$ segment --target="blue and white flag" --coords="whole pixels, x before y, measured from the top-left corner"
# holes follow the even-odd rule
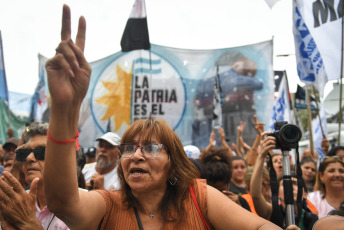
[[[342,49],[341,32],[343,12],[343,0],[337,0],[328,1],[322,0],[313,1],[305,0],[295,0],[293,8],[293,26],[298,75],[299,75],[301,81],[307,84],[314,84],[317,88],[321,96],[323,96],[323,90],[325,85],[328,80],[335,80],[340,78],[341,62],[341,57],[340,50]]]
[[[291,110],[290,106],[289,91],[287,83],[287,79],[285,75],[284,75],[280,83],[278,94],[273,107],[273,113],[269,126],[269,131],[273,131],[274,129],[274,124],[275,122],[286,121],[289,123],[293,123],[292,120]]]
[[[6,77],[4,62],[3,53],[3,49],[2,40],[1,31],[0,34],[0,98],[1,98],[8,103],[9,98],[8,97],[8,91]]]

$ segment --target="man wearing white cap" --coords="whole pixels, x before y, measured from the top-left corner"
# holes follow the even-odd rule
[[[86,184],[86,188],[90,190],[95,189],[116,190],[120,190],[120,182],[117,173],[117,161],[119,157],[119,149],[116,147],[120,144],[121,138],[117,134],[112,132],[108,132],[95,140],[99,141],[96,152],[96,162],[85,165],[82,171],[84,175]]]
[[[184,150],[188,158],[197,159],[201,158],[200,157],[200,149],[197,147],[193,145],[186,145],[188,146],[184,146]]]

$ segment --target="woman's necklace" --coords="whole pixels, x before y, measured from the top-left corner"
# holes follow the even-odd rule
[[[152,220],[154,216],[154,211],[152,210],[147,210],[151,213],[149,215]]]

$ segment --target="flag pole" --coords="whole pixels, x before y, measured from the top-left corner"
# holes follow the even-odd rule
[[[313,93],[315,97],[316,107],[317,115],[319,118],[319,122],[323,137],[325,136],[324,130],[323,129],[322,122],[319,111],[318,98],[316,92],[315,87],[313,84],[312,87]]]
[[[307,104],[308,118],[308,122],[309,134],[310,146],[311,154],[314,158],[314,145],[313,141],[312,124],[312,118],[310,102],[310,92],[309,85],[306,85],[306,98]]]
[[[344,38],[344,21],[342,17],[342,41],[341,46],[342,44],[341,55],[341,72],[340,85],[339,89],[340,88],[339,111],[339,123],[338,140],[338,145],[340,145],[341,137],[341,132],[342,114],[342,100],[343,92],[342,94],[343,86],[343,75],[344,69],[343,71],[344,66],[343,61],[344,63],[344,44],[343,46]]]

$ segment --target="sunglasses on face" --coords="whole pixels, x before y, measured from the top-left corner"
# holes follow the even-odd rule
[[[43,161],[45,157],[45,146],[41,146],[34,149],[26,148],[24,148],[16,150],[16,157],[17,161],[21,162],[25,162],[28,155],[29,155],[33,152],[36,159],[36,160],[40,160]]]

